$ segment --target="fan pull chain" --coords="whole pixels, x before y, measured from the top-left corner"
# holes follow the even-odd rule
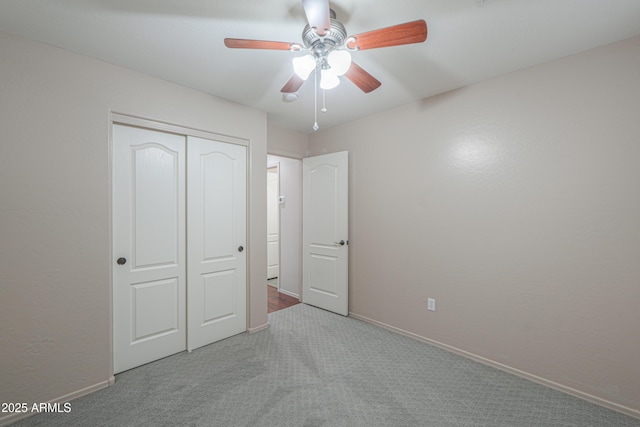
[[[326,90],[323,89],[322,92],[322,107],[321,112],[323,113],[327,112],[326,104],[325,99]]]
[[[313,130],[316,131],[320,128],[319,127],[317,121],[317,89],[318,85],[317,78],[317,72],[318,68],[317,65],[315,70],[314,77],[314,121]]]

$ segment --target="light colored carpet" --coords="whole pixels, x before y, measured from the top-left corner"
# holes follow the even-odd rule
[[[375,426],[640,426],[640,420],[603,408],[425,344],[354,319],[343,317],[302,304],[270,314],[270,329],[252,335],[242,334],[188,353],[181,353],[118,375],[115,385],[72,402],[72,412],[67,414],[40,414],[18,422],[16,426]]]

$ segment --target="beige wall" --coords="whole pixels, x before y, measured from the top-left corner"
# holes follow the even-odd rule
[[[350,151],[350,311],[355,314],[443,344],[556,386],[638,416],[640,407],[640,226],[640,37],[501,77],[309,136],[310,155],[346,150]],[[428,297],[436,298],[436,312],[426,311]]]
[[[267,149],[269,154],[283,156],[297,159],[301,159],[308,156],[308,136],[307,134],[291,130],[280,127],[271,123],[268,123],[268,136]]]
[[[195,91],[42,44],[0,32],[0,205],[0,402],[41,402],[104,385],[111,375],[110,286],[111,257],[110,242],[109,113],[113,111],[234,136],[250,140],[250,222],[249,226],[250,328],[259,328],[267,323],[265,278],[266,270],[266,145],[267,125],[266,114]]]

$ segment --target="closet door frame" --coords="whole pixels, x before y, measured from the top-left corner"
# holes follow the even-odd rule
[[[115,112],[110,112],[108,142],[108,171],[109,199],[108,203],[109,221],[109,263],[108,267],[110,288],[109,295],[109,369],[110,375],[109,384],[115,384],[114,366],[113,317],[114,304],[113,295],[113,270],[112,266],[113,242],[113,178],[112,174],[113,166],[113,139],[112,132],[114,124],[123,125],[170,133],[207,139],[246,147],[246,169],[247,173],[246,180],[246,243],[245,247],[246,253],[246,296],[245,300],[246,310],[246,319],[247,331],[249,326],[249,300],[251,253],[251,247],[249,243],[251,239],[251,230],[249,226],[251,207],[250,201],[251,197],[251,189],[249,184],[251,180],[251,171],[250,166],[251,150],[250,141],[242,138],[219,134],[211,131],[196,129],[180,125],[152,119]]]

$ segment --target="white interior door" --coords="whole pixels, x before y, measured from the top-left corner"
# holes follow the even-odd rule
[[[280,217],[279,213],[280,209],[279,198],[279,169],[277,165],[267,169],[267,279],[279,278],[280,238]]]
[[[186,349],[185,295],[185,137],[126,126],[113,125],[113,282],[114,369],[117,373]]]
[[[188,249],[188,351],[224,338],[246,331],[246,147],[189,136],[188,141]]]
[[[303,302],[346,316],[348,315],[348,152],[339,152],[320,156],[303,159]]]

